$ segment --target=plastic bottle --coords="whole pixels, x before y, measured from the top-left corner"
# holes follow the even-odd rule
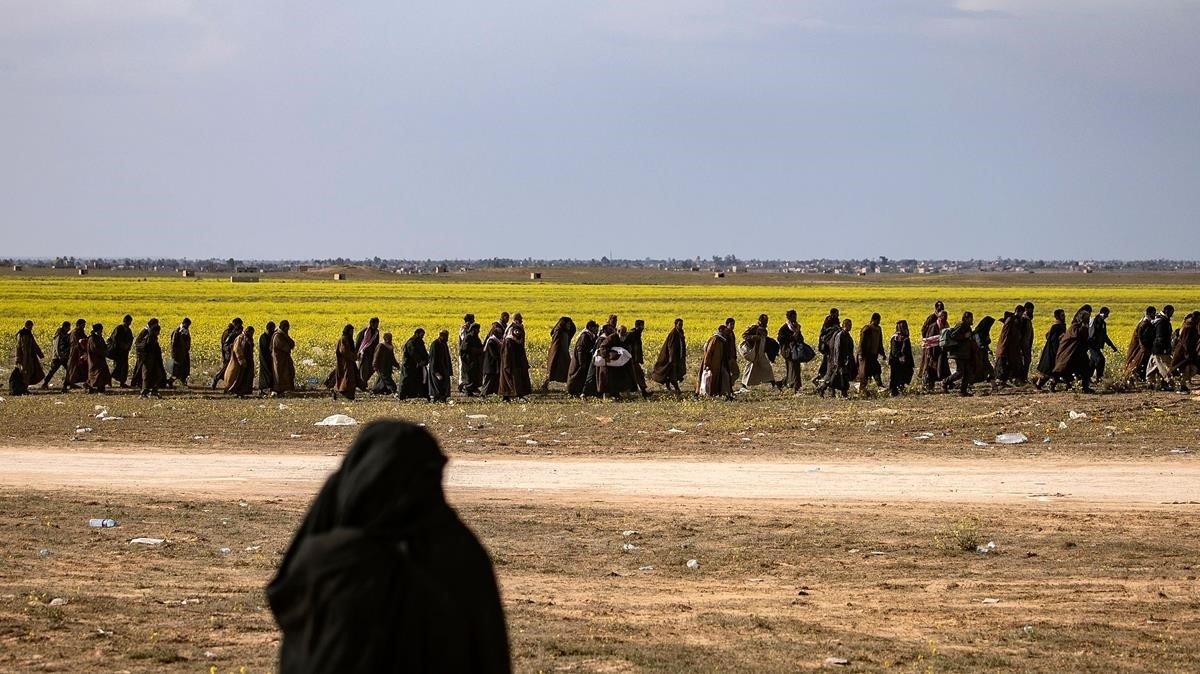
[[[89,527],[96,528],[111,528],[117,526],[117,522],[112,519],[103,519],[96,518],[88,520]]]

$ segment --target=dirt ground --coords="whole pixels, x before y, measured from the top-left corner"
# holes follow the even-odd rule
[[[827,658],[845,658],[849,671],[1197,671],[1200,667],[1200,523],[1200,397],[1172,394],[931,396],[835,401],[752,393],[732,403],[664,400],[609,404],[536,397],[526,404],[468,402],[451,406],[369,399],[349,404],[318,398],[237,401],[195,393],[146,402],[124,393],[100,398],[77,394],[5,399],[0,409],[0,671],[272,671],[278,636],[261,594],[309,500],[358,428],[312,426],[329,414],[346,413],[361,421],[396,415],[428,425],[450,455],[449,497],[491,552],[501,582],[516,667],[521,671],[792,671],[825,668]],[[1025,432],[1026,444],[996,444],[1000,432]],[[90,529],[90,516],[119,520],[115,529]],[[167,540],[159,547],[129,543],[140,535]],[[115,421],[97,418],[99,403]]]

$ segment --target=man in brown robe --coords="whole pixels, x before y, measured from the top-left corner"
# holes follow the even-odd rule
[[[1017,377],[1023,372],[1020,359],[1023,347],[1024,305],[1017,305],[1012,312],[1005,312],[1001,320],[1002,327],[996,343],[995,356],[995,385],[1001,387],[1008,387],[1008,381]]]
[[[631,359],[629,365],[635,386],[644,398],[650,398],[644,368],[645,360],[643,338],[646,322],[642,319],[635,319],[634,327],[623,335],[624,346],[631,353]]]
[[[1084,393],[1093,393],[1088,372],[1088,359],[1089,329],[1091,318],[1091,305],[1086,305],[1077,311],[1059,343],[1050,386],[1051,392],[1055,391],[1058,383],[1064,383],[1069,390],[1076,379],[1082,380]]]
[[[139,390],[144,389],[144,379],[143,354],[145,346],[150,338],[152,328],[159,325],[158,319],[153,317],[147,321],[146,327],[141,330],[134,341],[135,364],[131,374],[130,386]],[[153,382],[155,390],[166,383],[165,379],[161,382]],[[223,377],[223,369],[217,374]]]
[[[133,317],[127,314],[123,318],[122,322],[113,329],[107,341],[107,358],[113,361],[111,372],[111,380],[118,383],[121,388],[126,388],[130,373],[129,362],[129,357],[134,338],[131,328]]]
[[[1035,337],[1035,327],[1034,322],[1035,306],[1033,302],[1029,301],[1024,303],[1025,310],[1023,324],[1024,324],[1021,365],[1023,369],[1022,376],[1017,382],[1024,384],[1029,381],[1030,372],[1033,366],[1033,348]]]
[[[369,325],[361,330],[356,337],[355,346],[358,356],[359,370],[359,384],[360,390],[365,391],[374,372],[373,363],[374,353],[379,340],[379,319],[374,317],[369,320]]]
[[[1179,383],[1179,390],[1186,393],[1190,391],[1188,385],[1200,366],[1200,310],[1186,316],[1183,321],[1172,353],[1171,371]]]
[[[874,380],[877,386],[883,388],[881,361],[886,357],[880,322],[881,318],[880,314],[874,312],[869,323],[860,332],[858,364],[858,380],[860,392],[866,393],[869,381]]]
[[[295,367],[292,355],[295,345],[295,341],[290,335],[290,322],[282,319],[272,339],[271,348],[274,371],[274,390],[277,396],[282,396],[295,390]]]
[[[383,334],[382,340],[375,351],[372,367],[375,371],[376,381],[370,392],[377,395],[394,395],[397,391],[397,386],[394,377],[394,370],[401,365],[396,357],[392,333],[388,332]]]
[[[332,390],[332,397],[336,400],[339,394],[350,400],[354,400],[359,384],[358,380],[359,370],[357,364],[357,351],[354,344],[354,327],[348,324],[344,328],[335,349],[336,357],[336,366],[329,383]]]
[[[658,358],[655,363],[651,375],[652,380],[677,393],[682,393],[679,385],[686,373],[686,339],[684,331],[684,322],[682,318],[675,318],[674,327],[669,333],[661,348]]]
[[[80,317],[76,322],[70,338],[70,353],[68,359],[67,374],[61,391],[66,392],[70,388],[75,388],[78,384],[86,383],[88,370],[87,355],[87,347],[88,335],[86,331],[86,321]]]
[[[226,368],[224,378],[225,392],[242,398],[252,394],[254,387],[254,355],[255,349],[254,330],[253,326],[246,326],[241,334],[234,340],[230,361]]]
[[[92,393],[103,393],[112,380],[107,360],[108,347],[104,337],[102,324],[94,324],[92,328],[92,332],[87,341],[86,350],[88,369],[88,375],[86,383],[87,390]]]
[[[502,351],[505,329],[500,322],[494,322],[491,327],[487,336],[483,342],[482,387],[481,394],[485,396],[494,395],[499,391],[502,356]]]
[[[191,359],[190,355],[191,347],[190,318],[185,317],[177,328],[173,330],[169,338],[169,346],[172,360],[171,375],[167,385],[173,387],[176,381],[181,382],[184,388],[188,388],[188,381],[190,377]]]
[[[480,334],[480,324],[473,323],[468,329],[460,345],[459,353],[461,366],[465,372],[460,373],[461,391],[469,397],[476,397],[483,388],[483,365],[485,349]]]
[[[1148,305],[1143,316],[1133,330],[1128,347],[1126,351],[1125,376],[1129,381],[1145,381],[1145,374],[1150,355],[1150,345],[1153,341],[1152,322],[1157,313],[1157,308]]]
[[[594,320],[589,320],[573,345],[567,384],[567,393],[572,396],[585,396],[587,377],[592,364],[598,337],[599,326]]]
[[[166,380],[166,375],[161,346],[159,342],[160,326],[156,319],[152,319],[146,331],[146,337],[139,352],[141,363],[141,397],[146,398],[152,395],[161,399],[159,389]]]
[[[551,341],[547,364],[547,375],[540,388],[544,392],[548,391],[551,382],[566,383],[569,375],[572,340],[576,332],[576,326],[570,317],[562,316],[550,331]]]
[[[923,334],[921,368],[922,381],[926,390],[932,392],[935,384],[943,381],[950,376],[949,357],[945,350],[939,345],[937,339],[943,330],[949,328],[947,312],[943,310],[937,316],[935,321],[927,325]]]
[[[697,396],[712,397],[722,396],[729,400],[733,400],[732,387],[733,377],[728,367],[729,359],[726,352],[736,349],[731,342],[732,340],[728,325],[722,323],[705,344],[696,390]]]
[[[732,317],[728,317],[724,323],[727,329],[726,336],[729,342],[726,349],[724,349],[727,369],[731,378],[730,385],[732,389],[734,382],[738,381],[741,375],[740,365],[738,361],[739,357],[737,346],[735,342],[737,336],[736,327],[736,320]]]
[[[524,398],[533,391],[529,373],[529,365],[525,345],[525,332],[522,315],[518,313],[513,316],[512,324],[507,328],[502,345],[499,393],[505,401]]]
[[[220,345],[222,356],[222,363],[220,367],[216,372],[212,381],[211,388],[215,390],[223,378],[225,369],[227,368],[231,357],[231,351],[233,343],[243,331],[243,323],[241,317],[235,317],[223,331],[220,340]]]
[[[276,330],[276,324],[272,321],[267,321],[262,334],[258,340],[258,368],[259,372],[258,379],[258,386],[260,394],[265,396],[274,393],[274,372],[272,348],[273,337]]]
[[[16,336],[16,343],[15,366],[21,370],[21,376],[26,387],[32,386],[46,379],[41,360],[45,356],[37,343],[33,332],[34,322],[27,319],[23,328],[19,330]]]
[[[448,330],[441,330],[436,338],[430,343],[428,371],[429,397],[432,402],[445,402],[450,398],[453,373],[451,353],[448,341],[449,335]]]

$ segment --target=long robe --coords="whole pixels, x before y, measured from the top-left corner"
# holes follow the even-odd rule
[[[937,346],[922,347],[921,378],[927,387],[931,387],[935,383],[943,380],[950,376],[949,355],[943,347]],[[927,326],[922,334],[923,338],[938,336],[942,329],[939,323],[935,322]]]
[[[1030,372],[1033,364],[1033,347],[1035,336],[1035,329],[1032,315],[1027,314],[1022,318],[1023,327],[1022,332],[1023,342],[1021,345],[1021,359],[1020,364],[1022,371],[1021,381],[1028,381]]]
[[[747,387],[765,383],[774,383],[774,375],[772,366],[766,352],[767,333],[760,326],[755,325],[745,330],[741,338],[748,349],[743,357],[748,364],[741,378],[741,383]]]
[[[171,376],[176,380],[185,381],[190,377],[191,361],[191,338],[190,329],[181,325],[171,332],[169,343],[172,362]]]
[[[279,394],[295,391],[295,367],[292,352],[295,346],[295,342],[291,335],[277,328],[272,337],[271,346],[272,363],[274,375],[273,379],[274,391]]]
[[[265,331],[258,338],[258,387],[261,392],[274,391],[274,370],[272,344],[274,335],[277,330]]]
[[[732,394],[732,374],[728,369],[726,352],[733,348],[728,339],[719,333],[715,333],[705,344],[696,391],[698,395],[711,397],[726,396]]]
[[[1088,365],[1087,349],[1089,340],[1088,323],[1088,316],[1085,312],[1082,317],[1077,315],[1060,340],[1056,354],[1053,374],[1061,378],[1085,378]]]
[[[429,355],[426,345],[422,338],[413,335],[405,344],[402,351],[401,368],[401,378],[399,384],[399,398],[427,398],[429,394],[428,384],[426,380]]]
[[[915,368],[914,364],[911,341],[908,336],[897,333],[890,338],[888,359],[889,369],[889,389],[894,392],[899,392],[902,388],[911,384]]]
[[[1143,380],[1151,351],[1144,346],[1141,335],[1144,328],[1150,324],[1151,319],[1143,316],[1132,332],[1129,344],[1127,348],[1124,373],[1125,377],[1135,377]]]
[[[996,379],[1002,382],[1016,378],[1021,374],[1020,352],[1022,348],[1017,340],[1023,339],[1023,333],[1021,328],[1022,320],[1012,312],[1007,312],[1000,320],[1002,326],[996,342],[994,371]]]
[[[79,384],[87,381],[88,372],[87,349],[88,335],[80,328],[76,328],[71,334],[71,350],[68,358],[67,377],[63,386]]]
[[[483,345],[484,349],[482,365],[482,375],[483,379],[482,390],[482,395],[493,395],[499,392],[503,338],[490,333]]]
[[[359,331],[355,341],[355,347],[358,353],[359,379],[359,386],[361,390],[365,391],[374,372],[373,360],[375,351],[380,340],[379,329],[368,326]]]
[[[501,363],[499,389],[499,393],[503,398],[523,397],[528,396],[532,391],[532,385],[529,372],[529,363],[526,352],[525,343],[525,332],[521,324],[513,323],[507,329],[501,350]]]
[[[156,335],[147,331],[147,336],[142,345],[141,354],[141,373],[142,377],[141,388],[142,392],[156,391],[165,383],[166,375],[161,346]]]
[[[511,668],[503,610],[489,554],[446,502],[441,486],[446,459],[429,433],[411,424],[387,420],[366,426],[350,448],[338,470],[329,477],[309,509],[265,594],[282,633],[278,668],[282,674],[420,672],[469,672],[481,674],[507,674]]]
[[[394,345],[382,340],[375,350],[372,366],[375,372],[376,382],[371,389],[372,394],[383,395],[388,395],[396,393],[398,388],[394,378],[394,370],[401,366],[396,357]]]
[[[42,381],[46,377],[40,360],[45,356],[37,343],[32,330],[25,328],[21,328],[16,335],[16,343],[15,366],[21,370],[21,378],[27,386],[32,386]]]
[[[134,336],[130,328],[122,322],[113,329],[107,341],[106,347],[107,353],[106,357],[113,361],[110,375],[112,381],[126,383],[129,377],[130,370],[129,361],[130,352],[133,344]]]
[[[560,321],[550,331],[551,342],[547,364],[547,381],[564,383],[568,381],[571,363],[571,344],[576,331],[576,327],[573,321],[568,318]]]
[[[986,381],[993,379],[995,375],[995,369],[991,361],[991,330],[995,323],[995,319],[986,315],[975,328],[972,333],[972,340],[977,348],[972,349],[971,357],[973,374],[972,383]]]
[[[1056,321],[1051,326],[1047,333],[1045,342],[1043,346],[1037,367],[1037,371],[1046,377],[1050,377],[1054,373],[1060,342],[1067,329],[1065,323]]]
[[[584,393],[588,372],[593,360],[597,338],[595,333],[585,329],[576,340],[572,348],[570,367],[567,382],[567,394],[574,396],[578,396]]]
[[[617,396],[636,389],[632,368],[632,359],[623,365],[609,364],[617,359],[619,355],[613,349],[620,348],[624,349],[624,341],[618,333],[611,331],[607,334],[601,335],[598,339],[593,361],[595,389],[597,393],[613,396]],[[585,389],[587,384],[585,380]]]
[[[478,335],[468,333],[460,345],[460,366],[462,370],[460,374],[461,390],[470,395],[479,393],[483,385],[483,372],[484,346]]]
[[[804,343],[804,338],[799,323],[792,324],[785,321],[778,329],[776,338],[785,369],[783,381],[785,389],[798,392],[802,386],[802,374],[803,362],[793,357],[794,347]]]
[[[131,373],[129,385],[133,388],[138,389],[143,389],[145,364],[144,363],[145,355],[144,353],[146,344],[150,338],[150,329],[147,327],[141,330],[136,337],[133,345],[133,349],[135,356],[135,363]],[[223,367],[221,371],[223,375]]]
[[[1198,351],[1200,347],[1200,332],[1198,332],[1197,326],[1192,318],[1185,318],[1179,331],[1179,336],[1176,341],[1172,355],[1171,368],[1172,372],[1183,373],[1187,372],[1187,368],[1200,366]]]
[[[452,360],[448,342],[443,340],[439,337],[430,343],[429,354],[428,374],[427,379],[430,399],[436,402],[442,402],[448,400],[451,394],[452,382]]]
[[[357,354],[352,337],[344,334],[339,340],[336,347],[336,364],[331,384],[335,392],[353,400],[359,385],[358,377],[359,371],[357,364]]]
[[[249,395],[253,393],[255,368],[254,359],[254,353],[255,347],[253,338],[243,333],[236,338],[232,346],[230,360],[226,368],[224,376],[225,392],[236,395]]]
[[[684,332],[681,328],[673,328],[668,335],[662,346],[658,357],[651,373],[651,380],[661,384],[678,384],[683,380],[686,373],[687,360],[686,338]]]
[[[882,376],[882,368],[880,358],[885,355],[881,326],[869,323],[860,330],[858,369],[858,380],[864,387],[869,380]]]
[[[220,345],[222,356],[222,372],[228,366],[234,341],[242,333],[242,329],[231,323],[223,331],[220,340]]]
[[[830,314],[825,317],[821,328],[818,337],[817,351],[821,354],[822,358],[818,368],[817,377],[823,379],[827,371],[829,364],[829,347],[828,342],[840,329],[840,322],[837,316]]]
[[[829,340],[829,360],[824,381],[826,386],[844,393],[848,391],[850,382],[854,380],[856,375],[856,365],[854,351],[854,342],[849,332],[844,329],[840,329]]]
[[[112,383],[111,375],[107,361],[108,346],[102,336],[92,333],[86,343],[86,352],[88,367],[87,387],[91,390],[102,392]]]

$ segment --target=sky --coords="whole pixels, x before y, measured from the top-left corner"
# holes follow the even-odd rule
[[[736,255],[745,258],[1196,258],[1200,247],[1200,0],[507,0],[503,2],[439,2],[268,0],[3,0],[0,17],[0,257],[57,256],[236,258],[625,258]]]

